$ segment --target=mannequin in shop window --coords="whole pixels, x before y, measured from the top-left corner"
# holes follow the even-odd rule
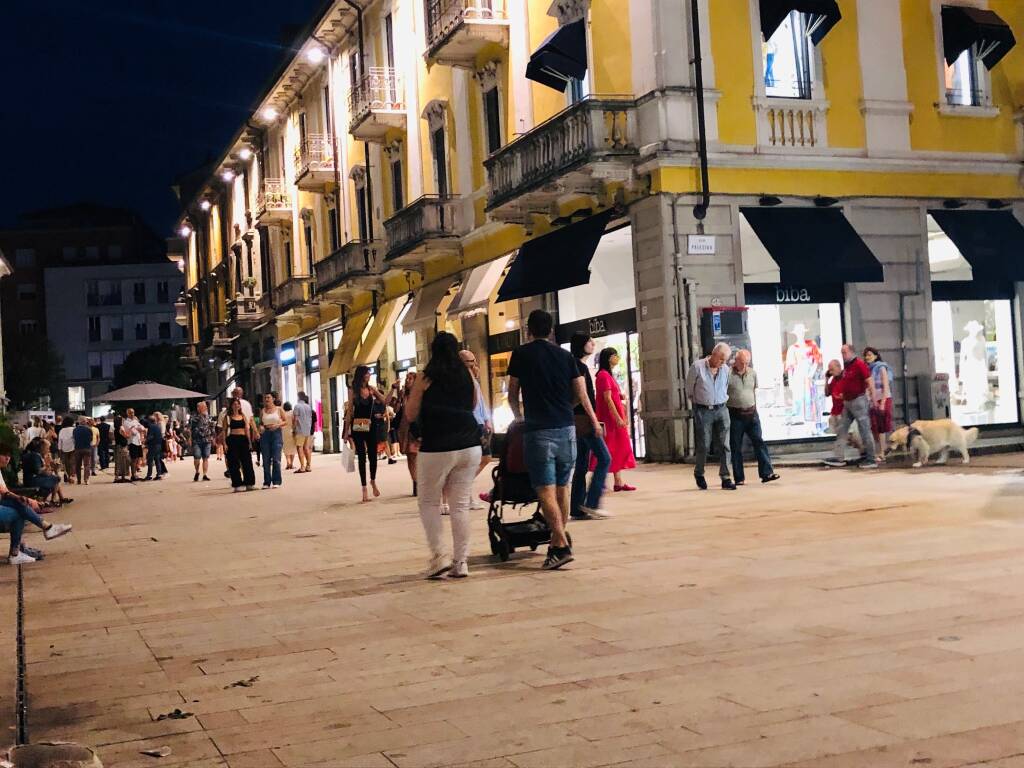
[[[786,352],[785,369],[791,396],[791,407],[787,424],[816,423],[820,420],[819,406],[816,396],[816,381],[821,371],[822,357],[818,344],[812,339],[806,339],[807,329],[803,323],[796,322],[790,332],[795,340]]]
[[[958,374],[961,396],[967,409],[977,411],[984,409],[990,397],[988,379],[987,351],[983,325],[972,319],[963,327],[967,334],[960,343],[959,368]]]

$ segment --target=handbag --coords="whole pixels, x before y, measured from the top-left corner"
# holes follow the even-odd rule
[[[367,418],[354,418],[352,421],[352,432],[365,433],[369,433],[371,429],[371,419]]]

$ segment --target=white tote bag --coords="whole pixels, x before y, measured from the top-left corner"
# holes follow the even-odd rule
[[[355,454],[350,444],[347,441],[342,444],[342,463],[347,473],[351,473],[355,471]]]

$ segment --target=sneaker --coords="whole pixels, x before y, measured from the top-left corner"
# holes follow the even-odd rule
[[[19,552],[18,554],[9,556],[8,561],[10,565],[21,565],[36,562],[35,558],[23,552]]]
[[[44,538],[47,540],[55,539],[71,532],[73,526],[70,524],[55,523],[44,531]]]
[[[257,488],[256,487],[255,485],[249,485],[245,487],[246,492],[247,491],[253,491]]]
[[[444,576],[452,567],[451,561],[447,556],[442,554],[433,556],[429,562],[426,574],[426,579],[438,579]]]
[[[456,561],[452,567],[448,574],[450,578],[465,578],[469,576],[468,562],[464,561]]]
[[[386,461],[388,465],[392,465],[397,464],[397,460],[390,458]]]
[[[282,486],[279,484],[272,484],[271,489],[274,490],[278,489]]]
[[[573,561],[574,558],[570,547],[557,547],[551,546],[548,550],[545,560],[542,567],[545,570],[555,570]]]
[[[694,475],[695,481],[699,489],[704,490],[708,489],[707,481],[703,475]]]
[[[197,471],[194,475],[193,482],[198,482],[200,478],[200,475]]]
[[[234,493],[238,493],[243,491],[243,488],[241,487],[234,487],[233,490]]]
[[[272,486],[269,484],[264,484],[262,487],[263,490],[266,490],[271,489]]]
[[[595,508],[591,508],[581,505],[580,510],[585,514],[588,519],[608,519],[614,516],[605,510]]]
[[[858,466],[863,469],[875,469],[879,468],[879,464],[874,461],[865,461]]]
[[[628,492],[635,491],[638,489],[636,487],[628,484],[624,484],[622,485],[617,485],[613,486],[614,492]]]
[[[444,516],[450,515],[450,506],[446,503],[442,503],[440,509],[440,514]]]
[[[722,480],[721,484],[722,490],[737,490],[736,484],[730,479],[727,478]]]
[[[846,466],[845,460],[834,458],[824,459],[823,463],[827,466],[837,468],[841,468]]]

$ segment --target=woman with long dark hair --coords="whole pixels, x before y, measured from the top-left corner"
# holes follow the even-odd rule
[[[869,366],[874,382],[874,395],[875,399],[870,408],[870,419],[873,438],[876,444],[876,455],[879,461],[883,461],[886,456],[889,435],[893,430],[893,400],[892,395],[893,373],[891,366],[883,360],[877,348],[868,346],[864,348],[862,358]],[[867,436],[861,436],[864,440]]]
[[[622,477],[622,470],[635,468],[636,464],[632,448],[628,424],[626,417],[627,412],[621,392],[612,372],[619,361],[617,350],[611,347],[606,347],[599,353],[599,364],[596,379],[596,390],[597,406],[595,410],[598,420],[604,424],[604,439],[611,457],[610,469],[614,477],[613,491],[636,491],[635,487],[625,483]]]
[[[405,418],[419,423],[421,438],[419,464],[419,485],[418,506],[431,555],[426,576],[437,579],[448,572],[454,577],[469,576],[468,563],[470,524],[470,498],[473,482],[482,456],[479,426],[475,417],[476,389],[471,375],[459,356],[457,340],[451,333],[440,332],[431,344],[431,357],[422,377],[418,378],[405,408]],[[445,498],[449,505],[454,553],[449,557],[443,542],[444,527],[441,508]]]
[[[404,386],[397,392],[395,408],[399,425],[398,430],[398,440],[401,453],[406,456],[408,472],[412,481],[412,494],[414,498],[418,495],[417,478],[417,459],[419,448],[418,428],[413,425],[405,413],[405,408],[417,379],[417,372],[409,371],[405,376]]]
[[[608,448],[602,438],[596,435],[593,426],[582,405],[578,403],[574,408],[574,419],[576,427],[577,454],[571,489],[571,518],[578,519],[607,518],[609,514],[599,509],[611,460]],[[585,384],[585,388],[593,410],[597,412],[595,390],[590,368],[586,361],[594,352],[594,341],[588,334],[576,333],[570,338],[570,350]],[[593,460],[593,475],[588,489],[587,472]]]
[[[224,420],[224,425],[226,432],[227,462],[233,490],[237,492],[255,489],[255,473],[252,461],[252,446],[257,433],[252,417],[245,416],[240,398],[232,398],[228,404]]]
[[[380,491],[376,483],[377,459],[377,438],[375,426],[375,404],[385,405],[386,399],[379,389],[370,383],[370,368],[361,364],[356,369],[352,379],[352,385],[349,399],[346,405],[344,436],[357,455],[363,502],[371,501],[369,492],[372,488],[373,497],[380,497]],[[369,489],[367,483],[367,462],[369,462]]]

